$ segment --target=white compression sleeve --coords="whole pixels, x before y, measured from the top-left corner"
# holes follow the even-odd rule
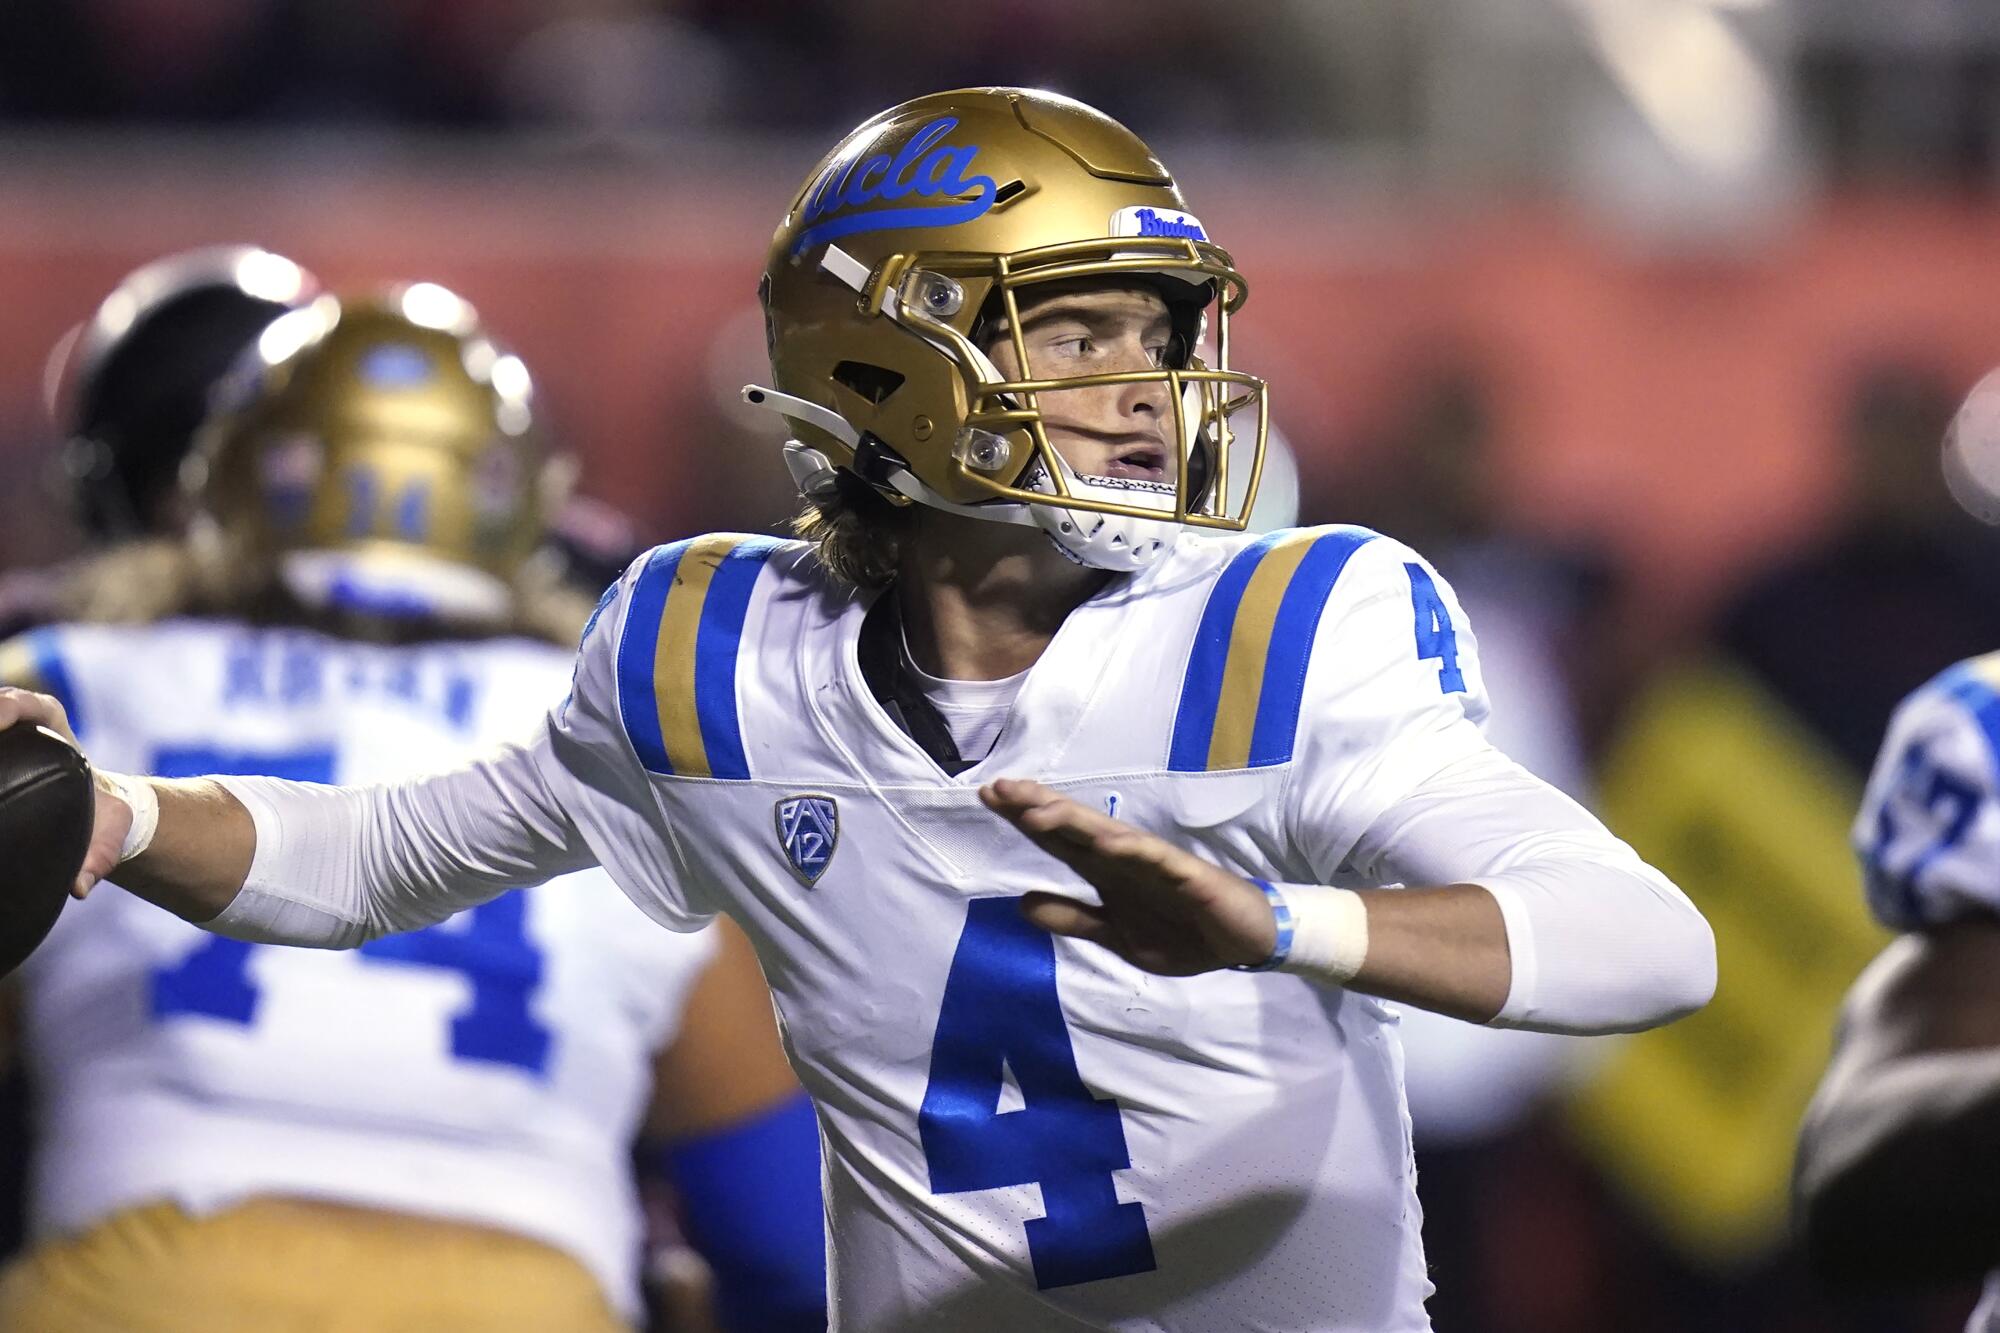
[[[342,788],[251,777],[217,778],[249,810],[256,828],[256,849],[246,883],[228,907],[206,926],[216,933],[256,942],[331,948],[354,947],[372,938],[435,923],[505,891],[595,864],[588,847],[551,798],[528,748],[509,747],[464,769],[394,786]]]
[[[1491,749],[1450,764],[1375,821],[1349,858],[1354,871],[1382,882],[1433,885],[1472,883],[1488,888],[1500,906],[1513,965],[1510,993],[1494,1024],[1553,1032],[1598,1033],[1641,1030],[1692,1012],[1711,998],[1716,977],[1713,933],[1704,918],[1675,886],[1576,803]]]

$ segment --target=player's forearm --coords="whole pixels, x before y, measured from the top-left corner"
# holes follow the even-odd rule
[[[1579,853],[1534,861],[1481,877],[1481,883],[1359,891],[1300,885],[1270,886],[1279,936],[1270,963],[1323,984],[1340,986],[1471,1021],[1577,1035],[1637,1030],[1673,1020],[1705,1004],[1714,987],[1714,945],[1706,921],[1666,882],[1634,860],[1631,867]]]
[[[111,877],[118,886],[152,902],[195,924],[205,924],[223,912],[237,895],[250,868],[256,846],[255,829],[247,809],[223,787],[210,779],[148,780],[159,801],[158,829],[144,852],[119,866]]]
[[[1821,1274],[1851,1282],[1927,1281],[1976,1276],[2000,1261],[2000,1175],[1984,1167],[2000,1134],[2000,1051],[1979,1049],[1906,1056],[1831,1076],[1804,1119],[1795,1171],[1798,1232],[1811,1262]]]
[[[1506,996],[1492,1020],[1498,1025],[1577,1034],[1635,1031],[1668,1022],[1703,1006],[1712,994],[1717,976],[1713,934],[1700,913],[1674,885],[1578,805],[1496,753],[1487,750],[1449,766],[1381,815],[1346,858],[1353,873],[1385,883],[1480,885],[1503,917],[1509,977]],[[1453,959],[1432,964],[1441,976]]]
[[[395,786],[347,788],[252,777],[221,777],[170,782],[128,779],[127,804],[149,792],[158,797],[158,820],[149,842],[109,877],[143,897],[220,934],[249,941],[326,948],[353,947],[388,933],[420,928],[514,888],[591,864],[588,849],[547,793],[530,749],[514,747],[453,773]]]
[[[1505,923],[1499,906],[1485,889],[1470,884],[1437,888],[1369,891],[1361,893],[1367,916],[1367,951],[1348,988],[1475,1022],[1486,1023],[1498,1015],[1510,992],[1511,968]]]
[[[206,925],[220,933],[252,941],[335,948],[355,947],[381,935],[425,927],[503,893],[594,864],[588,847],[549,796],[528,748],[511,747],[462,769],[411,782],[377,787],[335,787],[262,778],[220,779],[248,811],[256,827],[255,853],[241,891],[226,910]]]

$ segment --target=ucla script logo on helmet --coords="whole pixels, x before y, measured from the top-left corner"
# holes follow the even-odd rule
[[[990,176],[969,174],[980,149],[977,145],[952,145],[942,142],[959,123],[955,117],[941,117],[920,128],[893,155],[857,153],[832,162],[807,190],[802,214],[807,223],[793,246],[793,254],[838,237],[872,231],[959,224],[981,216],[993,206],[997,185]],[[914,203],[898,207],[867,207],[878,202],[895,204],[913,196],[936,203]]]
[[[832,796],[810,794],[783,798],[776,803],[774,810],[779,840],[796,875],[810,888],[827,869],[837,844],[838,828],[837,802]]]

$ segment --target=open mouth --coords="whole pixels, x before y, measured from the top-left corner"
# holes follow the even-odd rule
[[[1114,456],[1106,466],[1103,475],[1107,478],[1152,482],[1166,482],[1170,480],[1165,449],[1157,446],[1138,446],[1123,450]]]

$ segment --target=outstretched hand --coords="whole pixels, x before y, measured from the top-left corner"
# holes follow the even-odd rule
[[[130,807],[98,785],[95,792],[95,821],[88,853],[70,893],[79,900],[116,867],[133,818]],[[15,725],[40,725],[65,737],[73,746],[77,743],[63,707],[55,697],[0,685],[0,731]]]
[[[1003,778],[979,789],[982,802],[1100,891],[1101,907],[1053,893],[1032,891],[1023,899],[1023,916],[1045,930],[1097,943],[1144,970],[1165,975],[1187,975],[1266,960],[1274,947],[1276,929],[1269,901],[1255,884],[1172,845],[1163,839],[1087,807],[1038,782]]]

